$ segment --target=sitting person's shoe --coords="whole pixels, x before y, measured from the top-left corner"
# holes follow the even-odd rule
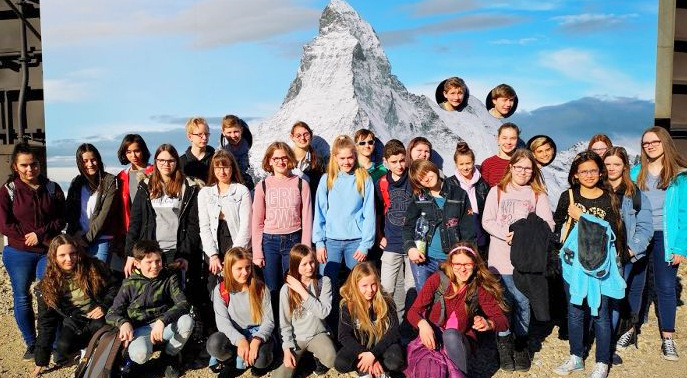
[[[663,338],[661,348],[662,354],[664,359],[671,361],[678,361],[679,359],[674,339],[670,338]]]
[[[214,357],[210,357],[208,367],[212,372],[217,374],[221,372],[222,371],[224,367],[222,363],[218,359]]]
[[[584,370],[584,361],[579,357],[574,355],[570,355],[570,356],[565,362],[554,369],[554,373],[558,375],[568,375],[575,371],[580,371]]]
[[[181,376],[181,365],[179,355],[170,356],[164,352],[160,355],[165,367],[164,374],[165,378],[177,378]]]
[[[327,373],[330,369],[323,364],[316,358],[314,358],[315,364],[315,366],[314,373],[319,376],[319,375],[323,375]]]
[[[594,368],[588,377],[589,378],[606,378],[608,375],[609,368],[608,364],[603,363],[601,362],[597,362]]]

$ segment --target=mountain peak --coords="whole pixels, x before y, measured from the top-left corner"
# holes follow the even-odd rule
[[[327,31],[330,27],[341,26],[348,24],[362,22],[362,21],[356,11],[346,2],[342,0],[332,0],[325,8],[320,19],[320,26],[319,28],[320,34]]]

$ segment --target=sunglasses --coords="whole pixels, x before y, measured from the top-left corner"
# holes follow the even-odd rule
[[[360,141],[356,143],[360,146],[365,146],[366,144],[370,146],[374,145],[375,141],[373,140],[370,140],[366,141]]]

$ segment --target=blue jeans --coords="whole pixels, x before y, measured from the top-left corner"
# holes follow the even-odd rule
[[[426,259],[423,263],[417,264],[411,262],[411,271],[413,275],[417,292],[419,293],[422,288],[428,277],[439,269],[439,266],[443,261],[431,257],[426,255]]]
[[[664,260],[664,240],[662,231],[656,231],[647,251],[648,263],[653,265],[653,270],[654,286],[660,331],[665,332],[675,332],[675,324],[677,300],[676,293],[676,281],[678,266],[671,265]]]
[[[287,271],[289,267],[289,255],[291,248],[301,240],[301,230],[293,233],[280,235],[263,233],[262,240],[262,248],[265,260],[264,275],[265,283],[273,295],[277,294],[283,283],[284,275]]]
[[[194,322],[190,315],[186,314],[180,317],[176,322],[166,325],[163,331],[163,339],[165,343],[165,354],[172,356],[177,355],[190,337],[194,326]],[[134,338],[128,346],[128,350],[129,358],[134,362],[141,365],[149,360],[153,352],[153,344],[150,339],[150,335],[155,322],[135,328],[134,330]]]
[[[570,354],[578,357],[583,358],[585,349],[584,338],[590,327],[585,325],[585,316],[592,321],[596,345],[595,356],[597,362],[601,362],[607,364],[611,364],[611,342],[613,333],[612,329],[610,305],[611,300],[608,296],[601,295],[600,306],[598,310],[598,316],[591,316],[590,309],[585,302],[580,306],[570,303],[568,298],[568,326],[570,350]],[[565,287],[569,299],[569,286],[566,282]]]
[[[2,261],[9,275],[13,293],[13,298],[14,316],[18,327],[27,346],[35,345],[36,337],[35,316],[32,305],[32,299],[30,291],[31,284],[37,279],[41,279],[44,274],[47,260],[45,254],[38,253],[20,250],[6,245],[3,250]]]
[[[641,310],[643,292],[646,280],[647,266],[648,257],[645,257],[633,263],[631,262],[627,263],[623,268],[623,277],[627,284],[626,295],[626,299],[613,300],[612,325],[616,330],[619,320],[622,301],[628,301],[630,313],[634,316],[639,314]]]
[[[327,239],[325,244],[327,255],[327,262],[319,267],[320,274],[330,278],[332,283],[333,289],[338,289],[338,275],[341,267],[342,259],[350,270],[358,263],[353,257],[362,239],[341,240]]]
[[[529,332],[530,314],[530,306],[528,298],[518,290],[515,284],[514,285],[513,275],[501,275],[500,277],[504,290],[504,296],[510,308],[508,315],[509,318],[510,330],[503,332],[499,332],[499,336],[508,336],[513,330],[516,336],[527,336]]]
[[[110,255],[109,250],[110,241],[113,239],[109,238],[101,238],[92,242],[88,247],[87,251],[89,255],[96,258],[104,263],[109,267],[109,259]]]

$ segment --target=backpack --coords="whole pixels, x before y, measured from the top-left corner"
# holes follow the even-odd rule
[[[219,284],[219,289],[220,295],[224,302],[225,306],[227,306],[228,307],[230,299],[229,292],[226,288],[225,285],[225,281],[222,279]]]
[[[449,280],[447,275],[442,271],[438,269],[440,280],[440,285],[434,293],[432,308],[435,303],[439,302],[441,309],[440,316],[438,324],[442,324],[446,318],[446,307],[444,295],[448,289],[449,284]]]
[[[378,183],[380,192],[382,197],[384,208],[384,214],[386,214],[390,205],[389,187],[389,183],[386,174],[379,179]]]
[[[118,367],[121,361],[121,355],[122,343],[119,337],[119,329],[109,325],[105,325],[98,330],[92,337],[84,355],[79,362],[74,377],[77,378],[107,378],[119,375]]]
[[[51,199],[54,199],[56,195],[56,186],[55,182],[49,180],[46,184],[46,189],[48,192]],[[14,200],[15,191],[16,187],[13,181],[9,182],[4,185],[8,192],[9,197],[11,202],[15,201]]]

